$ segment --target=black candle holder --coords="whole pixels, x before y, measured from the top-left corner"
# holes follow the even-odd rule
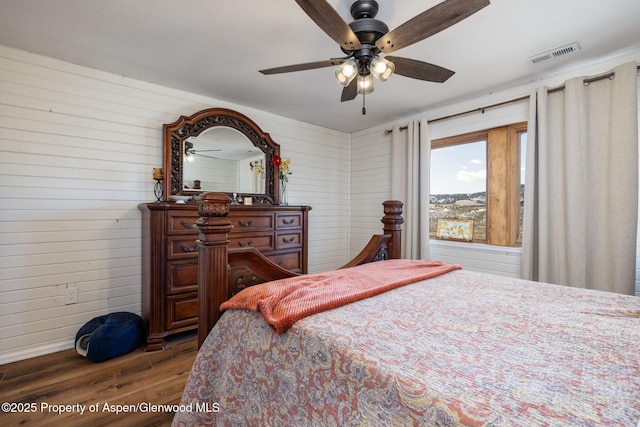
[[[163,189],[162,180],[164,179],[160,178],[161,179],[155,178],[156,182],[154,186],[154,194],[156,197],[156,202],[160,202],[163,196]]]

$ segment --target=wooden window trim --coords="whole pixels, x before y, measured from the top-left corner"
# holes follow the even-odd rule
[[[480,141],[486,141],[487,153],[487,210],[486,239],[483,243],[502,246],[518,246],[518,236],[520,225],[520,211],[519,207],[520,199],[520,152],[519,133],[527,130],[527,122],[516,123],[516,124],[473,132],[461,135],[433,140],[431,146],[434,149]]]
[[[465,144],[468,143],[482,141],[487,139],[488,134],[488,130],[484,130],[465,134],[461,135],[432,140],[431,144],[431,148],[433,149]]]

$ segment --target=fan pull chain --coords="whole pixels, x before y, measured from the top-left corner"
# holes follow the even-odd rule
[[[365,91],[363,91],[362,96],[363,103],[362,108],[362,115],[366,115],[365,98]]]

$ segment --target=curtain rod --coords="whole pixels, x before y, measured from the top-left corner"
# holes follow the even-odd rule
[[[433,119],[427,121],[428,124],[453,118],[476,112],[484,113],[485,110],[529,99],[529,95],[486,106],[477,108],[454,114]],[[583,80],[583,84],[586,86],[593,82],[606,79],[613,79],[615,75],[614,71],[609,73]],[[566,86],[562,85],[548,90],[547,93],[551,93],[564,90]],[[385,136],[393,132],[393,129],[388,129],[384,131]],[[400,131],[406,130],[409,126],[403,126],[399,127]],[[640,66],[637,66],[637,70],[640,70]]]

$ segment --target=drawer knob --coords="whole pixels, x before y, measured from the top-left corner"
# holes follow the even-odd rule
[[[181,248],[184,252],[194,252],[198,250],[198,248],[197,246],[191,247],[189,247],[182,243]]]
[[[282,220],[283,224],[288,225],[293,224],[295,222],[295,218],[288,219],[284,218]]]
[[[250,247],[254,244],[254,240],[250,240],[250,241],[246,243],[242,241],[238,241],[238,245],[241,247]]]
[[[179,223],[185,228],[191,229],[193,228],[193,224],[190,223],[184,220],[183,220]]]
[[[250,227],[252,225],[253,221],[253,219],[248,220],[250,221],[245,222],[241,220],[238,220],[239,225],[243,227]]]
[[[289,238],[283,237],[282,240],[283,243],[291,243],[295,240],[295,236],[293,236]]]

